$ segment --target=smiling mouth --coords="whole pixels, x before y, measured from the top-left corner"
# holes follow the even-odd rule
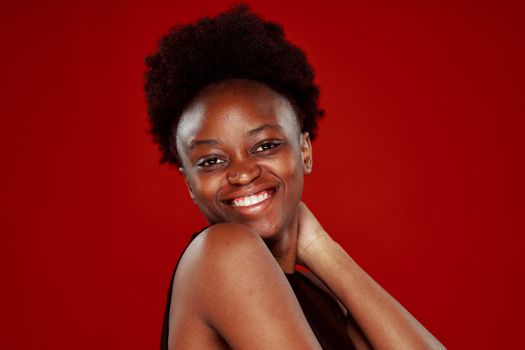
[[[276,189],[274,187],[269,189],[263,190],[248,196],[239,197],[230,200],[224,201],[226,204],[231,205],[235,207],[247,207],[256,205],[272,197],[275,193]]]

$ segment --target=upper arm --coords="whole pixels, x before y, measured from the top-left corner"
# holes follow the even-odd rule
[[[244,226],[231,224],[221,224],[210,227],[192,242],[181,260],[177,273],[177,284],[189,292],[186,301],[190,303],[203,322],[219,333],[233,349],[321,349],[304,316],[291,288],[278,264],[260,237]]]

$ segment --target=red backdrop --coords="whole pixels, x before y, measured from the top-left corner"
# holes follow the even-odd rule
[[[320,137],[314,144],[314,172],[306,181],[305,199],[332,236],[375,278],[451,349],[517,348],[522,342],[525,286],[523,254],[524,214],[524,32],[525,3],[521,1],[461,2],[357,2],[252,1],[254,11],[284,25],[288,37],[305,50],[316,69],[327,117],[321,122]],[[186,22],[227,9],[231,1],[28,1],[1,5],[2,63],[1,172],[1,242],[3,349],[157,349],[162,315],[171,272],[191,233],[205,224],[187,196],[181,177],[173,168],[158,165],[159,154],[149,138],[142,87],[145,55],[154,51],[157,39],[177,22]]]

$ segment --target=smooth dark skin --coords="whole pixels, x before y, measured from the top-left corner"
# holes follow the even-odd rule
[[[175,277],[170,316],[169,349],[320,349],[283,272],[294,272],[296,262],[306,266],[314,273],[308,276],[322,288],[328,288],[350,313],[348,319],[348,332],[358,349],[443,349],[442,345],[381,287],[371,279],[325,231],[308,208],[301,201],[304,175],[312,170],[312,147],[307,133],[301,133],[294,110],[288,100],[263,84],[245,80],[230,80],[207,87],[186,107],[176,130],[177,150],[188,189],[195,203],[212,226],[199,235],[188,247],[181,259]],[[258,205],[240,208],[232,206],[231,199],[253,194],[265,190],[272,196]]]

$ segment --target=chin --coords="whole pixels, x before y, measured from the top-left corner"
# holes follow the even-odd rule
[[[271,220],[267,220],[262,222],[250,222],[240,223],[249,227],[256,233],[265,241],[272,241],[278,239],[286,231],[284,223],[276,223]]]

